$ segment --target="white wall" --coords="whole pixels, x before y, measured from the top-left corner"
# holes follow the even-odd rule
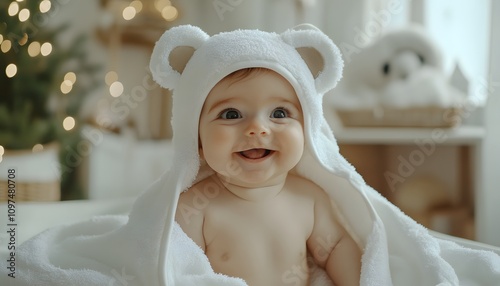
[[[491,0],[478,0],[474,1],[466,0],[450,0],[434,1],[424,0],[423,13],[423,24],[427,27],[430,34],[443,51],[444,63],[444,67],[448,74],[452,73],[456,63],[461,67],[466,77],[471,80],[471,84],[469,92],[472,96],[482,104],[485,103],[487,95],[480,86],[486,81],[489,65],[489,56],[488,52],[489,48],[490,28],[490,4]]]

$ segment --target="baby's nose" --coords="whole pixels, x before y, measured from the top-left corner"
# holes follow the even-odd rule
[[[267,125],[263,120],[256,118],[250,122],[250,123],[245,133],[246,133],[247,136],[263,136],[268,135],[270,131]]]

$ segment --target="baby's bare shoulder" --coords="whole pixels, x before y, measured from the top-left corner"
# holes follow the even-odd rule
[[[189,188],[180,195],[179,200],[179,204],[184,204],[196,207],[198,207],[203,204],[210,200],[216,199],[222,189],[214,180],[212,176],[210,176],[198,182]]]
[[[304,196],[311,198],[315,200],[328,200],[328,196],[324,190],[316,184],[306,178],[295,175],[289,175],[287,181],[287,185],[295,192],[299,193]]]
[[[205,243],[203,235],[203,226],[205,217],[205,213],[208,206],[208,201],[211,195],[208,191],[207,187],[210,183],[210,179],[208,178],[197,183],[181,194],[178,201],[176,215],[176,220],[187,235],[193,239],[204,251],[205,249]]]

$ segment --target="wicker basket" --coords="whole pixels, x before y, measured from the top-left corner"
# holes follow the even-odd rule
[[[54,167],[59,165],[58,157],[59,147],[57,143],[43,145],[43,150],[34,152],[31,150],[5,150],[1,157],[0,170],[0,201],[6,201],[10,199],[9,194],[8,170],[12,168],[16,170],[15,176],[12,180],[15,185],[15,197],[13,197],[14,202],[23,201],[59,201],[61,196],[60,175],[60,170]]]
[[[335,110],[344,125],[348,127],[425,127],[427,128],[432,127],[436,128],[437,127],[448,128],[456,126],[460,122],[459,117],[461,113],[461,108],[450,108],[423,107],[421,108],[391,109],[387,108],[358,110]]]
[[[46,182],[41,183],[39,182],[30,182],[30,183],[15,181],[15,194],[14,201],[60,201],[60,181]],[[8,201],[8,181],[0,180],[0,201]]]

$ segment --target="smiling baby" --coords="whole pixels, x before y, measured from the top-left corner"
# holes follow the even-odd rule
[[[216,173],[192,186],[190,190],[203,190],[209,184],[218,188],[217,195],[211,198],[209,204],[198,212],[189,216],[182,215],[179,207],[176,218],[185,233],[197,243],[206,254],[215,272],[244,279],[250,286],[309,285],[310,273],[309,265],[312,261],[324,269],[336,285],[359,285],[361,261],[361,252],[353,240],[336,220],[328,196],[315,184],[301,177],[289,174],[302,157],[304,146],[303,115],[300,103],[293,88],[288,81],[276,72],[262,68],[247,68],[232,73],[216,84],[207,97],[199,120],[200,156]],[[180,195],[179,204],[194,207],[196,191],[187,191]]]

